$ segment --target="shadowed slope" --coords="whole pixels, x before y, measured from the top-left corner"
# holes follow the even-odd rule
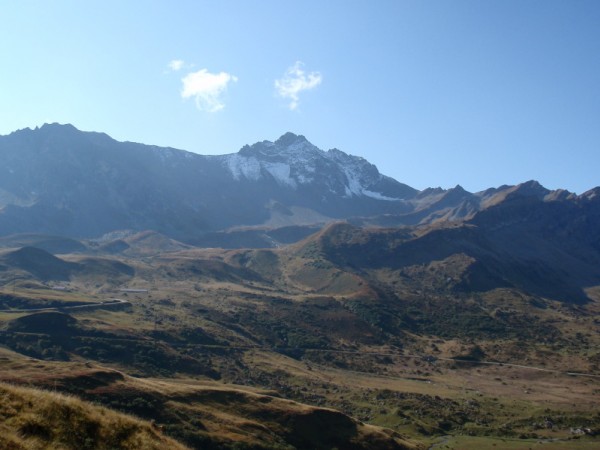
[[[573,303],[585,302],[587,297],[583,289],[600,284],[600,272],[597,267],[600,262],[600,233],[597,226],[600,216],[600,202],[595,195],[583,195],[575,201],[544,201],[537,189],[534,195],[517,195],[513,193],[504,201],[476,214],[471,220],[463,223],[451,223],[415,228],[379,229],[360,229],[344,223],[334,224],[298,246],[300,254],[312,247],[318,248],[323,257],[339,267],[354,270],[369,270],[414,268],[459,257],[465,262],[459,280],[454,279],[451,284],[455,289],[481,291],[501,287],[512,287],[548,298]]]

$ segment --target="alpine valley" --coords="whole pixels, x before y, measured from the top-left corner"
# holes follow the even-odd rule
[[[102,133],[82,132],[70,125],[50,124],[0,137],[0,448],[15,449],[375,449],[599,449],[600,443],[600,186],[579,195],[563,190],[548,190],[535,181],[470,193],[462,188],[417,190],[382,174],[366,160],[335,149],[324,151],[294,133],[243,147],[238,153],[206,157],[181,150],[117,141]]]

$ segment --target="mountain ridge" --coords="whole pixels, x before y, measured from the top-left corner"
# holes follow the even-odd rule
[[[288,132],[273,142],[265,141],[245,146],[237,153],[206,156],[172,148],[117,141],[103,133],[78,131],[73,125],[47,124],[40,128],[19,130],[0,138],[0,234],[41,233],[77,238],[92,238],[120,230],[138,232],[153,230],[184,243],[203,243],[210,246],[210,236],[220,232],[217,242],[222,242],[223,232],[240,227],[314,226],[337,220],[349,220],[356,224],[386,226],[427,224],[442,220],[468,220],[478,212],[514,196],[536,195],[546,201],[578,201],[581,197],[563,190],[551,191],[532,181],[515,186],[503,186],[475,193],[466,192],[461,186],[446,190],[437,188],[420,191],[380,173],[377,167],[361,157],[349,155],[338,149],[322,150],[312,144],[303,136]],[[252,238],[256,245],[273,246],[278,242]],[[586,196],[593,197],[594,189]]]

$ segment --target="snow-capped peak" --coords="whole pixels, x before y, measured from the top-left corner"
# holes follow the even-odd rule
[[[274,142],[265,141],[245,146],[236,154],[224,155],[221,160],[236,180],[243,179],[254,181],[271,178],[281,186],[296,189],[303,186],[317,185],[338,196],[347,197],[364,196],[380,200],[398,200],[379,191],[376,185],[388,177],[381,176],[376,167],[363,158],[347,154],[337,149],[332,149],[326,152],[313,145],[303,136],[288,132]]]

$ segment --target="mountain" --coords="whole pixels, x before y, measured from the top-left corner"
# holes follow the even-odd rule
[[[591,448],[597,448],[600,349],[600,187],[578,196],[563,190],[550,191],[534,181],[471,193],[459,186],[450,189],[432,188],[419,192],[386,177],[362,158],[317,149],[302,137],[288,134],[276,141],[253,144],[235,154],[206,157],[175,150],[116,142],[102,134],[80,132],[71,127],[53,125],[0,138],[1,232],[11,232],[0,239],[0,380],[63,391],[154,422],[165,434],[195,448],[428,448],[446,445],[458,448],[502,448],[507,437],[526,446],[571,444],[574,430],[582,430]],[[5,430],[18,438],[24,429],[15,426]]]
[[[12,251],[0,256],[0,272],[6,270],[7,267],[19,269],[30,273],[43,280],[53,279],[54,280],[64,280],[68,279],[72,271],[74,271],[74,265],[64,261],[41,249],[34,247],[23,247],[19,249]]]
[[[289,133],[272,143],[267,141],[245,147],[237,154],[218,156],[203,156],[179,150],[116,141],[101,133],[82,132],[69,125],[50,124],[34,130],[24,129],[0,138],[0,234],[27,233],[42,233],[74,237],[94,237],[117,230],[153,230],[184,241],[201,238],[205,233],[242,225],[262,225],[283,217],[290,224],[323,222],[335,218],[396,212],[406,209],[404,199],[415,195],[415,190],[379,173],[375,167],[361,158],[350,156],[338,150],[321,151],[302,137]]]
[[[389,226],[427,224],[447,220],[471,219],[475,213],[512,197],[534,195],[546,201],[575,201],[577,196],[566,191],[549,191],[535,182],[489,189],[478,193],[467,192],[460,186],[447,190],[436,188],[419,191],[382,174],[366,160],[335,149],[324,151],[311,144],[305,137],[288,132],[273,142],[265,141],[245,146],[237,153],[215,156],[203,156],[181,150],[117,141],[102,133],[83,132],[70,125],[48,124],[34,130],[24,129],[0,138],[0,235],[49,235],[72,238],[96,238],[117,232],[129,235],[150,230],[186,244],[227,247],[274,247],[302,239],[326,223],[345,219],[356,225]],[[125,248],[121,243],[112,249]]]
[[[0,283],[4,284],[21,280],[34,280],[40,282],[66,282],[70,280],[92,278],[94,283],[99,286],[103,283],[116,284],[122,283],[132,276],[134,272],[131,267],[117,260],[78,255],[73,257],[68,261],[55,256],[40,248],[27,246],[14,250],[0,252]]]
[[[15,353],[0,349],[4,361],[13,358],[22,365],[12,372],[4,371],[0,374],[1,413],[4,419],[0,426],[0,449],[45,449],[50,448],[73,449],[209,449],[254,449],[258,450],[299,449],[405,450],[422,448],[387,429],[362,423],[338,411],[304,404],[276,397],[274,392],[201,380],[173,380],[146,378],[141,380],[118,371],[89,363],[63,362],[62,366],[54,363],[51,371],[43,371]],[[25,384],[14,375],[25,367],[34,375],[36,388],[14,385]],[[97,403],[109,404],[113,409],[102,407]],[[72,395],[57,394],[57,389]],[[114,411],[114,406],[126,411]],[[136,418],[122,413],[135,414]]]
[[[334,149],[324,152],[308,142],[304,136],[298,136],[291,133],[286,133],[274,142],[266,141],[242,148],[239,153],[220,157],[236,180],[254,181],[272,179],[281,186],[288,187],[307,196],[320,195],[324,197],[321,201],[328,201],[346,199],[371,199],[396,202],[400,200],[413,197],[417,191],[390,178],[380,174],[376,167],[362,158],[348,155],[340,150]]]
[[[585,288],[600,284],[600,228],[600,200],[597,189],[578,196],[555,196],[548,198],[550,192],[531,182],[510,189],[501,202],[491,201],[492,205],[474,214],[470,220],[450,221],[416,227],[380,229],[358,228],[346,223],[333,224],[308,240],[317,239],[316,245],[326,259],[338,267],[359,272],[385,270],[410,273],[424,284],[431,284],[432,291],[446,295],[470,292],[482,292],[500,288],[514,289],[532,295],[572,303],[589,301]],[[392,278],[398,287],[405,277]],[[423,273],[416,272],[429,268]]]

